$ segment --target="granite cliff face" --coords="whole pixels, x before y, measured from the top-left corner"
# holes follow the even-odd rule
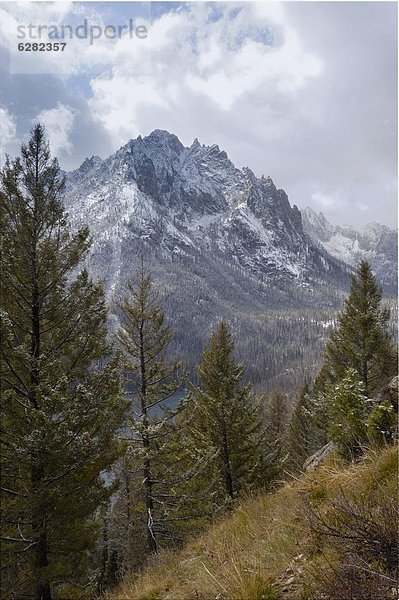
[[[317,213],[309,207],[302,211],[303,227],[314,242],[325,249],[329,254],[353,267],[362,259],[366,259],[371,265],[379,282],[388,287],[397,288],[397,254],[398,250],[397,237],[397,232],[383,225],[376,223],[372,223],[360,228],[355,228],[349,225],[337,226],[330,224],[322,213]]]
[[[276,188],[270,177],[257,178],[249,168],[238,169],[216,145],[206,147],[195,140],[190,148],[185,148],[176,136],[165,131],[156,130],[147,137],[131,140],[105,161],[96,156],[85,160],[81,167],[67,176],[67,208],[74,225],[89,223],[94,242],[92,253],[92,268],[103,275],[106,270],[106,289],[116,286],[122,267],[121,261],[129,244],[139,243],[143,252],[157,252],[163,257],[185,257],[197,260],[206,255],[240,268],[249,275],[273,286],[291,282],[301,286],[322,281],[331,282],[344,277],[344,269],[304,232],[300,213],[296,206],[291,206],[285,192]]]

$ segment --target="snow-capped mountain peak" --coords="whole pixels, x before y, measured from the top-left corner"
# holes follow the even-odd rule
[[[291,205],[285,192],[276,188],[270,177],[257,178],[250,168],[237,168],[218,145],[204,146],[196,138],[190,147],[185,147],[174,134],[161,130],[155,130],[149,136],[133,139],[104,161],[95,156],[85,160],[77,170],[67,175],[67,208],[75,226],[89,222],[93,239],[92,260],[94,270],[105,272],[106,285],[113,287],[120,271],[118,264],[136,242],[147,246],[148,251],[159,252],[161,256],[185,256],[197,261],[199,256],[211,254],[213,259],[229,263],[243,269],[250,275],[274,285],[284,281],[295,281],[302,285],[309,281],[343,277],[343,269],[324,250],[315,245],[304,231],[299,210]]]
[[[372,223],[356,228],[350,225],[335,226],[328,222],[323,213],[316,213],[312,208],[308,207],[302,211],[304,229],[316,244],[320,244],[328,253],[353,267],[362,259],[369,261],[380,282],[388,286],[397,286],[397,233],[384,225],[376,223]]]

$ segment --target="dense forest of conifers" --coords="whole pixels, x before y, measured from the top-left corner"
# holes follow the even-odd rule
[[[259,489],[273,490],[285,476],[301,471],[304,460],[330,440],[344,460],[356,460],[367,447],[379,447],[395,442],[397,400],[384,390],[396,372],[396,354],[390,331],[390,312],[367,262],[360,263],[343,306],[330,333],[323,357],[318,346],[320,368],[302,362],[300,348],[306,336],[310,315],[295,310],[281,318],[274,307],[274,318],[268,317],[268,347],[291,363],[298,361],[297,392],[289,400],[283,386],[265,395],[248,380],[261,381],[263,369],[278,382],[277,360],[256,337],[257,318],[246,331],[236,331],[233,322],[221,319],[197,352],[197,365],[191,372],[178,356],[179,331],[169,326],[167,301],[144,260],[128,284],[124,297],[114,299],[112,310],[118,317],[118,331],[111,331],[101,282],[93,282],[82,264],[91,244],[87,226],[72,235],[62,204],[64,183],[56,160],[52,159],[42,126],[37,125],[15,161],[7,160],[1,175],[2,280],[1,291],[2,329],[2,484],[2,588],[5,598],[39,600],[93,598],[114,587],[125,573],[140,568],[149,556],[165,548],[180,546],[243,497]],[[295,329],[298,343],[289,349],[283,344],[287,329]],[[235,335],[244,340],[238,357],[235,353]],[[320,314],[320,327],[332,319],[332,313]],[[254,369],[254,356],[265,354]]]
[[[213,329],[221,319],[227,320],[235,342],[236,357],[245,363],[245,380],[251,380],[255,391],[262,393],[269,393],[278,386],[291,396],[303,383],[305,374],[311,380],[321,366],[322,356],[328,336],[336,322],[337,313],[341,307],[349,288],[349,276],[336,287],[322,283],[316,286],[302,285],[298,286],[280,282],[274,286],[252,277],[232,262],[213,259],[203,253],[193,257],[174,257],[173,263],[158,251],[134,240],[128,245],[129,255],[125,254],[121,264],[119,280],[110,298],[110,314],[115,314],[114,305],[120,303],[126,294],[126,283],[133,276],[142,255],[147,269],[153,276],[155,286],[159,291],[167,318],[174,328],[175,336],[170,345],[171,353],[181,356],[190,368],[190,376],[196,381],[195,365],[199,362],[202,349]],[[97,247],[95,260],[95,273],[105,279],[107,290],[110,286],[109,273],[104,267],[109,250],[102,255]],[[396,336],[396,300],[388,295],[383,301],[391,307],[391,323],[392,335]],[[89,267],[93,260],[91,255]]]
[[[326,342],[327,334],[343,301],[345,291],[325,284],[313,288],[290,285],[281,282],[277,285],[261,282],[233,263],[203,254],[193,257],[165,257],[161,252],[132,240],[128,245],[129,253],[124,252],[117,284],[110,298],[110,312],[115,313],[114,305],[120,302],[126,294],[126,282],[132,278],[142,255],[145,260],[146,268],[152,273],[155,287],[159,289],[165,311],[175,330],[175,337],[171,344],[171,352],[182,356],[189,366],[191,377],[196,380],[195,366],[199,361],[202,349],[214,326],[223,318],[228,321],[235,341],[237,357],[246,363],[246,378],[251,380],[256,391],[266,393],[279,386],[288,392],[294,391],[303,380],[303,371],[308,371],[309,377],[314,375]],[[105,279],[107,290],[110,286],[110,275],[106,268],[110,248],[102,252],[97,243],[94,261],[96,274]]]

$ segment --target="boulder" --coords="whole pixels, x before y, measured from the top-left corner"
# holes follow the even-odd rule
[[[379,404],[387,399],[391,404],[397,414],[398,411],[398,376],[394,376],[385,387],[373,400],[375,404]]]
[[[320,449],[315,452],[314,454],[307,458],[303,466],[304,471],[308,472],[317,469],[324,460],[336,451],[336,445],[330,441]]]

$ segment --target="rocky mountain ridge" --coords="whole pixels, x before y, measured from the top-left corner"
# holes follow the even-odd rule
[[[398,251],[397,232],[380,223],[371,223],[358,228],[348,225],[341,226],[329,224],[323,213],[319,213],[308,207],[301,211],[303,227],[314,242],[324,248],[329,254],[353,267],[362,259],[366,259],[371,265],[380,283],[386,286],[396,289],[397,285],[397,259]]]
[[[194,257],[206,253],[237,266],[254,276],[273,285],[285,282],[293,282],[305,285],[310,282],[325,281],[344,277],[344,269],[322,249],[315,245],[303,230],[300,212],[296,206],[291,206],[285,191],[276,188],[270,177],[257,178],[249,168],[237,169],[218,146],[203,146],[196,139],[189,148],[185,148],[175,135],[155,129],[148,137],[131,140],[105,161],[96,156],[85,160],[79,169],[67,175],[67,208],[74,224],[89,222],[94,239],[93,264],[101,262],[101,246],[107,246],[107,263],[115,264],[120,258],[123,245],[134,238],[153,250],[158,249],[162,255]],[[107,280],[108,285],[114,287],[118,275],[118,268],[113,268]]]

